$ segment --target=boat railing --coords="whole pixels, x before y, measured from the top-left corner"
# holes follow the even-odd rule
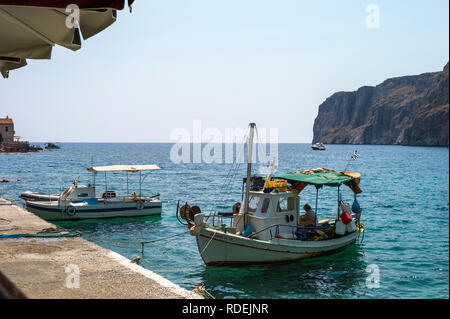
[[[288,239],[307,240],[308,236],[308,232],[318,230],[327,230],[331,228],[331,225],[323,226],[301,226],[295,225],[279,224],[275,224],[264,228],[256,232],[249,234],[246,238],[251,238],[268,230],[270,234],[270,239],[276,238],[280,238],[280,227],[285,227],[293,229],[291,233],[293,238],[284,238]],[[271,233],[273,228],[275,228],[275,234]]]
[[[220,226],[223,224],[227,224],[224,221],[224,219],[228,219],[227,222],[229,222],[230,227],[234,226],[233,225],[234,215],[232,212],[216,212],[209,215],[208,218],[211,218],[212,216],[212,225],[216,226]],[[218,224],[218,225],[216,223],[217,220]]]

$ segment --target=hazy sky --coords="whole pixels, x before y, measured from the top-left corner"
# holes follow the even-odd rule
[[[29,60],[27,67],[11,72],[9,80],[0,79],[0,118],[8,115],[15,120],[17,134],[31,141],[84,142],[169,142],[171,132],[176,128],[185,128],[192,132],[193,120],[200,120],[204,128],[215,127],[225,133],[225,128],[246,127],[249,122],[256,122],[259,128],[279,128],[279,142],[311,142],[312,128],[320,104],[336,91],[353,91],[364,85],[375,85],[390,77],[440,71],[449,59],[449,4],[448,0],[414,1],[347,1],[253,0],[170,0],[158,1],[136,0],[131,15],[127,9],[118,13],[118,21],[106,30],[83,43],[82,49],[75,52],[56,46],[51,60]],[[368,28],[366,7],[372,3],[379,6],[379,28]]]

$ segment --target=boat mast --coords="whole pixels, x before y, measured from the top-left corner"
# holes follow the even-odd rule
[[[249,197],[251,182],[252,157],[253,150],[253,146],[254,130],[256,125],[255,123],[249,123],[250,129],[248,143],[248,161],[247,168],[246,189],[245,193],[244,212],[244,229],[246,229],[247,225],[247,221],[249,210]]]

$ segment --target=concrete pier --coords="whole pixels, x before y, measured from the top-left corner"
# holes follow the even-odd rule
[[[60,299],[71,298],[81,299],[106,298],[122,299],[139,298],[193,298],[197,299],[203,297],[191,291],[186,290],[155,273],[132,262],[128,259],[110,250],[103,248],[80,237],[32,238],[28,237],[12,238],[0,238],[0,272],[19,290],[28,298],[56,298]],[[49,229],[57,227],[29,212],[0,198],[0,234],[4,235],[25,234],[36,234]]]

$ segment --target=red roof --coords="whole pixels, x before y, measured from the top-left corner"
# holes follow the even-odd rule
[[[13,124],[13,120],[10,118],[0,118],[0,124]]]

